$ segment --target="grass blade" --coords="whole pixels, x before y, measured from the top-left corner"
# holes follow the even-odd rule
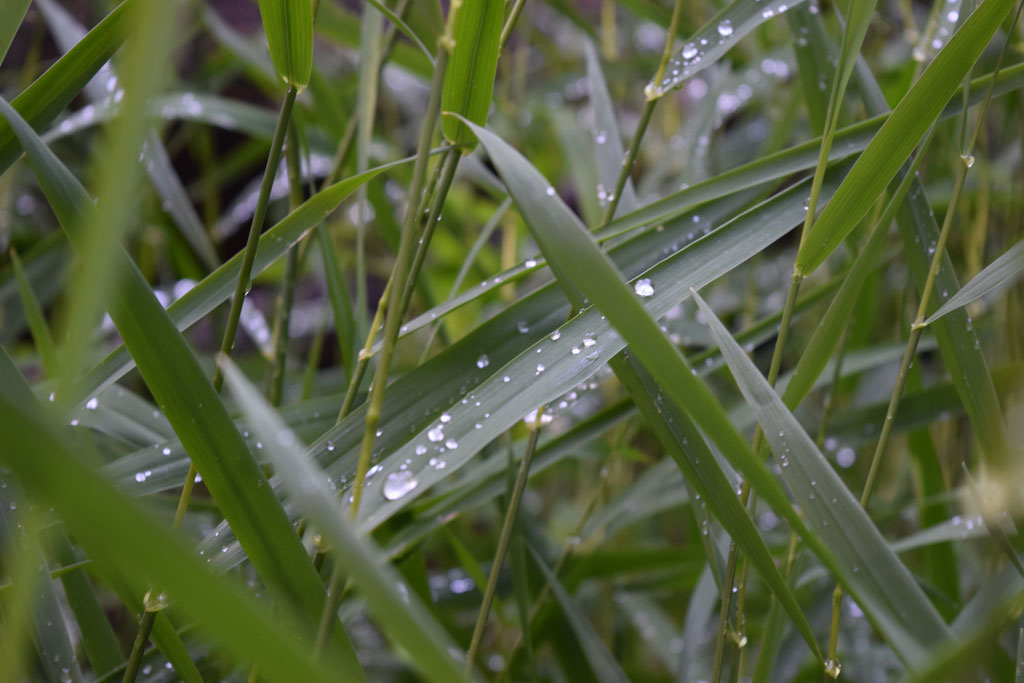
[[[222,512],[231,525],[257,571],[286,604],[294,600],[311,618],[318,616],[325,596],[323,587],[287,517],[268,485],[265,477],[188,346],[128,255],[118,247],[113,256],[122,281],[111,302],[110,312],[147,385],[178,435]],[[92,201],[78,182],[8,104],[0,98],[0,112],[15,129],[50,203],[72,242],[78,247],[76,231],[87,223]],[[357,663],[351,658],[346,667],[353,676],[362,676]]]
[[[222,358],[221,365],[231,391],[251,420],[255,431],[267,443],[267,453],[287,488],[322,533],[326,535],[335,549],[334,557],[359,588],[371,612],[392,640],[408,652],[413,663],[430,680],[440,683],[463,680],[459,665],[448,652],[455,645],[414,594],[410,594],[396,571],[367,540],[360,539],[347,521],[342,508],[328,486],[321,471],[306,456],[295,435],[236,367],[227,358]]]
[[[259,7],[271,59],[277,74],[288,86],[302,90],[309,84],[312,68],[313,36],[313,21],[312,4],[310,0],[259,0]]]
[[[120,46],[130,27],[131,11],[139,0],[130,0],[119,5],[80,41],[34,82],[11,103],[15,110],[33,126],[42,127],[51,123],[68,105]],[[5,171],[21,154],[20,146],[9,123],[0,120],[0,172]]]
[[[877,529],[803,429],[704,301],[695,293],[695,299],[707,318],[712,332],[744,396],[755,412],[789,489],[803,511],[808,524],[829,543],[845,566],[844,576],[838,577],[845,587],[861,604],[893,648],[912,669],[926,662],[929,650],[948,640],[951,635],[941,617],[927,599],[907,569],[891,550]]]
[[[584,652],[591,668],[599,683],[626,683],[629,679],[602,641],[576,603],[549,568],[541,554],[530,544],[528,547],[536,565],[544,577]]]
[[[979,299],[992,292],[1006,288],[1018,279],[1024,270],[1024,241],[1019,241],[981,271],[969,282],[946,301],[923,322],[926,326],[940,318]]]
[[[273,621],[249,600],[233,582],[211,574],[180,539],[153,521],[149,515],[92,472],[60,437],[61,431],[43,415],[38,404],[15,400],[19,381],[22,395],[28,390],[5,354],[0,351],[0,376],[4,379],[0,396],[0,433],[6,446],[1,457],[31,494],[55,507],[78,541],[97,562],[102,556],[116,561],[118,566],[139,578],[164,586],[177,606],[201,621],[202,628],[211,638],[242,659],[257,662],[268,677],[284,682],[296,679],[327,682],[336,678],[327,667],[312,662],[305,648],[294,637],[296,627],[282,607]],[[83,496],[83,489],[98,495]]]
[[[441,101],[441,111],[458,114],[477,124],[484,124],[490,107],[499,53],[499,40],[503,24],[505,4],[504,0],[480,0],[462,5],[454,19],[453,35],[454,43],[447,67]],[[475,143],[475,139],[465,126],[456,119],[442,116],[442,130],[445,137],[452,144],[470,151]]]
[[[31,0],[12,0],[14,1],[5,6],[4,11],[0,17],[0,64],[2,64],[12,41],[31,3]]]
[[[40,357],[44,373],[50,378],[56,377],[59,369],[55,348],[42,308],[29,280],[25,273],[17,252],[12,249],[9,253],[13,267],[18,290],[21,300],[24,314]]]
[[[910,153],[937,118],[1006,16],[1013,4],[1013,0],[985,0],[966,21],[906,94],[861,155],[837,193],[825,208],[806,236],[796,260],[795,270],[805,275],[816,269],[853,229],[869,210]]]
[[[736,0],[718,13],[690,37],[681,50],[668,63],[661,82],[648,85],[648,98],[652,95],[658,96],[682,85],[684,81],[716,62],[742,38],[765,22],[789,8],[798,5],[802,0],[794,2],[779,2],[775,0],[764,3],[752,3],[745,0]]]

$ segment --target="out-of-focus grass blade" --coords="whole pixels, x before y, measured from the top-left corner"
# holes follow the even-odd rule
[[[397,14],[378,0],[366,0],[371,4],[383,15],[396,26],[397,29],[410,40],[413,44],[417,46],[432,64],[433,62],[433,55],[415,31]]]
[[[529,549],[537,567],[543,575],[585,654],[592,671],[600,683],[627,683],[629,679],[602,641],[579,607],[549,568],[541,554],[530,544]]]
[[[23,270],[41,304],[45,307],[59,295],[64,285],[70,248],[59,232],[53,232],[20,255],[23,260]],[[9,263],[0,270],[0,319],[4,322],[0,327],[0,342],[11,343],[25,331],[27,324],[12,264]]]
[[[1015,683],[1024,683],[1024,629],[1020,629],[1018,635],[1017,654],[1015,672]]]
[[[1024,271],[1024,240],[1018,242],[982,270],[969,282],[926,319],[924,324],[928,325],[952,311],[967,305],[991,292],[1005,288],[1017,280]]]
[[[830,540],[830,545],[849,570],[856,591],[851,592],[893,648],[912,670],[927,661],[929,649],[948,641],[951,635],[944,622],[901,561],[895,555],[864,511],[778,396],[699,295],[693,295],[708,320],[710,328],[744,396],[755,412],[789,489],[801,508],[808,524],[821,536]]]
[[[345,48],[356,48],[359,43],[359,22],[352,11],[338,4],[327,2],[320,5],[316,19],[315,28],[319,36]],[[425,57],[422,50],[403,41],[396,41],[389,62],[402,68],[414,76],[427,79],[432,71],[432,62],[430,58]],[[418,3],[413,3],[408,12],[416,11]]]
[[[379,166],[364,173],[338,182],[316,194],[261,236],[253,267],[254,276],[262,272],[283,255],[311,229],[318,224],[358,187],[381,173],[406,163],[412,159],[404,159]],[[167,308],[167,312],[178,329],[186,329],[213,310],[233,294],[243,256],[239,252]],[[72,403],[81,403],[122,376],[135,365],[127,349],[122,344],[69,390],[73,392]]]
[[[10,585],[20,587],[4,604],[4,628],[0,642],[0,681],[19,681],[25,679],[25,656],[31,649],[30,625],[36,586],[35,582],[40,579],[37,569],[37,555],[39,548],[34,531],[39,527],[35,514],[24,514],[22,525],[26,533],[25,543],[18,549],[10,543],[5,544],[6,553],[0,556],[5,560],[5,566],[11,581]],[[9,364],[6,352],[0,349],[5,361]],[[30,544],[34,547],[26,548]]]
[[[505,2],[501,0],[479,0],[452,6],[460,9],[455,17],[453,33],[454,43],[446,70],[441,102],[441,111],[459,114],[479,125],[485,124],[491,101],[497,66],[499,47],[499,40],[503,25]],[[451,117],[442,117],[442,128],[445,138],[453,144],[470,149],[475,145],[475,138],[460,121]]]
[[[28,510],[29,506],[15,482],[8,482],[6,477],[0,477],[0,528],[11,546],[30,557],[35,577],[24,577],[25,583],[19,590],[26,590],[31,586],[32,603],[31,614],[36,648],[47,680],[80,683],[83,679],[81,668],[75,656],[75,651],[68,634],[68,629],[38,539],[38,528],[31,539],[24,538],[18,509]],[[4,353],[5,357],[0,363],[10,362]]]
[[[119,5],[67,53],[45,72],[28,88],[12,101],[12,105],[19,114],[34,126],[41,127],[46,126],[54,120],[120,46],[126,35],[130,25],[132,7],[138,3],[134,0],[130,0]],[[8,122],[0,120],[0,172],[4,172],[21,153],[20,147]]]
[[[646,641],[667,671],[674,673],[679,667],[679,651],[682,641],[677,637],[678,629],[660,606],[645,593],[623,590],[615,591],[613,598],[625,618],[631,622],[642,639]]]
[[[2,64],[12,41],[24,17],[32,0],[13,0],[6,4],[2,13],[0,13],[0,64]]]
[[[172,164],[169,155],[156,131],[150,128],[143,146],[141,162],[162,202],[161,206],[166,210],[185,238],[206,267],[212,270],[219,262],[215,249]],[[57,43],[65,53],[85,37],[86,31],[68,11],[52,0],[39,0],[38,5]],[[94,106],[97,102],[114,101],[120,85],[112,67],[108,65],[101,69],[98,75],[85,88]]]
[[[278,76],[289,86],[301,90],[308,85],[312,69],[313,37],[313,20],[311,0],[259,0],[259,7],[271,59]]]
[[[174,603],[197,620],[210,638],[243,661],[254,661],[268,677],[283,682],[298,680],[334,681],[337,674],[308,655],[310,651],[294,638],[298,623],[293,623],[284,604],[279,605],[273,620],[234,583],[210,573],[179,537],[170,533],[96,474],[59,438],[60,429],[44,417],[37,403],[18,401],[11,387],[18,382],[17,373],[5,353],[0,353],[0,375],[4,380],[0,398],[0,434],[5,445],[0,457],[33,496],[53,506],[85,550],[116,560],[120,568],[164,588]]]
[[[612,102],[603,73],[596,48],[590,40],[584,40],[583,45],[591,105],[594,112],[594,127],[593,134],[596,169],[600,186],[597,190],[600,202],[602,190],[606,193],[605,202],[612,199],[606,195],[614,190],[624,154],[622,138]],[[624,215],[641,208],[633,186],[632,179],[628,179],[622,193],[616,212]]]
[[[797,258],[795,268],[802,273],[808,274],[818,267],[862,219],[928,129],[933,124],[1013,5],[1013,0],[985,0],[966,21],[906,94],[861,155],[845,180],[806,236]]]
[[[24,313],[28,325],[45,374],[51,378],[56,377],[59,368],[52,337],[41,307],[30,282],[26,276],[19,257],[13,249],[9,252],[11,259]]]
[[[744,0],[737,0],[719,12],[687,40],[682,48],[668,63],[663,81],[648,85],[648,96],[661,94],[678,87],[686,80],[714,63],[733,47],[739,40],[763,23],[791,7],[798,5],[802,0],[791,2],[772,0],[762,3],[755,3]]]
[[[288,518],[269,486],[265,477],[189,347],[131,259],[120,246],[115,246],[114,264],[122,279],[112,298],[109,312],[127,346],[131,349],[141,375],[203,477],[205,483],[263,579],[282,599],[294,600],[313,620],[319,616],[325,595],[324,588]],[[93,202],[79,183],[8,104],[0,98],[0,112],[11,122],[45,193],[70,240],[79,248],[77,230],[87,225]],[[361,670],[341,629],[336,641],[342,652],[349,648],[345,666],[350,675],[362,678]]]
[[[268,455],[294,499],[333,545],[335,559],[356,584],[370,611],[391,639],[407,651],[412,664],[430,680],[440,683],[464,680],[459,666],[448,650],[456,646],[415,595],[409,592],[398,573],[372,545],[372,541],[360,539],[346,520],[344,509],[326,483],[323,471],[310,462],[296,436],[231,361],[225,357],[220,361],[227,383],[240,406],[250,417],[254,431],[264,439]]]

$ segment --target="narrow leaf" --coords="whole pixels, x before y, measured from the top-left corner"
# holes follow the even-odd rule
[[[992,292],[997,291],[1009,286],[1019,278],[1024,270],[1024,240],[1018,242],[981,271],[925,320],[924,324],[928,325],[949,313],[965,306]]]
[[[458,114],[477,124],[485,124],[491,101],[497,66],[500,37],[503,23],[505,2],[501,0],[479,0],[452,6],[451,12],[458,6],[453,33],[454,42],[445,75],[441,103],[441,111]],[[453,144],[471,149],[476,140],[462,123],[452,117],[442,117],[442,128],[445,138]]]
[[[310,0],[259,0],[259,7],[271,59],[278,76],[290,87],[304,89],[309,83],[312,70],[313,35],[313,23],[312,4]]]

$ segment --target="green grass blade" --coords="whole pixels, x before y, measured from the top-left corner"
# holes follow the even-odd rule
[[[57,377],[59,369],[55,348],[43,310],[28,278],[25,273],[17,252],[12,249],[9,253],[13,267],[19,295],[21,299],[23,311],[34,341],[45,375],[51,378]]]
[[[600,683],[625,683],[630,680],[604,644],[579,607],[547,565],[540,553],[531,545],[528,547],[537,567],[543,575],[562,611],[569,623],[581,647],[594,674]]]
[[[796,270],[806,275],[816,269],[853,229],[867,212],[956,91],[960,82],[969,71],[1013,5],[1013,0],[985,0],[966,21],[906,94],[861,155],[846,179],[806,236],[796,260]]]
[[[601,202],[601,191],[613,193],[624,154],[622,137],[596,48],[590,40],[584,40],[583,47],[587,77],[590,87],[590,101],[594,111],[594,128],[593,132],[595,163],[599,183],[598,198]],[[628,214],[640,208],[631,179],[627,179],[616,212]],[[608,202],[608,196],[603,199]]]
[[[289,595],[312,619],[319,615],[325,595],[323,587],[281,505],[270,490],[265,477],[189,347],[129,256],[119,246],[114,252],[114,263],[122,279],[110,305],[110,314],[138,366],[142,377],[178,435],[209,489],[264,581],[284,598]],[[78,247],[77,229],[88,224],[92,201],[79,183],[8,104],[0,98],[0,111],[15,129],[48,199],[72,242]],[[351,676],[363,675],[350,650],[345,666]],[[348,644],[341,635],[338,647],[345,648]]]
[[[505,4],[504,0],[479,0],[467,3],[460,7],[454,21],[453,37],[454,41],[445,76],[441,102],[441,111],[458,114],[479,125],[484,124],[490,107],[498,60],[499,42],[503,24]],[[455,118],[442,117],[442,130],[446,139],[453,144],[471,149],[476,140],[465,126]]]
[[[304,89],[309,83],[312,70],[313,36],[313,17],[311,0],[259,0],[259,7],[271,59],[277,74],[289,87],[293,86],[300,90]]]
[[[329,539],[335,550],[334,557],[358,587],[370,611],[392,640],[407,651],[414,665],[430,680],[440,683],[463,680],[460,666],[448,652],[454,643],[414,594],[409,593],[397,571],[384,559],[369,540],[360,539],[345,518],[345,514],[327,484],[322,471],[309,461],[295,435],[238,369],[225,357],[221,363],[230,390],[252,421],[253,429],[265,441],[268,454],[288,490],[321,532]]]
[[[778,396],[699,295],[693,295],[707,318],[712,332],[744,396],[755,412],[789,489],[801,508],[809,526],[830,542],[840,560],[845,564],[856,590],[850,591],[861,604],[893,648],[911,668],[919,667],[927,659],[928,651],[949,639],[951,634],[906,567],[895,555],[864,511]]]
[[[307,647],[295,639],[294,625],[282,605],[272,621],[261,607],[255,606],[234,582],[212,575],[181,539],[154,522],[150,516],[90,470],[60,436],[61,430],[43,415],[37,403],[18,401],[12,389],[18,382],[15,370],[5,353],[0,353],[0,377],[4,378],[0,401],[0,434],[6,446],[1,457],[31,494],[53,506],[88,553],[115,559],[122,569],[164,587],[173,603],[200,621],[205,633],[240,659],[256,662],[267,676],[283,682],[297,679],[326,682],[336,678],[326,666],[316,665],[309,656]],[[22,382],[22,396],[28,389]]]
[[[133,0],[119,5],[80,41],[43,74],[28,88],[13,100],[12,104],[22,117],[36,127],[46,126],[55,119],[117,50],[126,36],[130,25],[130,11],[138,0]],[[11,126],[5,121],[0,121],[0,172],[5,171],[22,153]]]
[[[973,302],[994,291],[1002,290],[1016,281],[1024,271],[1024,241],[1019,241],[978,273],[974,278],[947,300],[933,313],[926,319],[924,324],[929,325],[949,313]]]
[[[775,0],[763,3],[752,3],[745,0],[737,0],[720,11],[688,39],[682,49],[668,62],[663,79],[659,84],[651,83],[647,89],[648,97],[657,96],[681,86],[683,82],[713,64],[729,51],[739,40],[765,22],[791,7],[798,5],[802,0],[794,2],[779,2]]]
[[[31,0],[13,0],[4,7],[4,11],[0,15],[0,64],[2,64],[12,41],[31,3]]]

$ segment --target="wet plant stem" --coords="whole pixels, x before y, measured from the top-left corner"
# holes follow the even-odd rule
[[[491,568],[467,653],[465,667],[465,677],[468,679],[472,677],[474,663],[480,647],[484,628],[495,593],[498,579],[507,551],[513,528],[518,515],[519,506],[529,475],[529,471],[540,433],[541,418],[546,406],[542,406],[537,409],[536,415],[521,463],[518,470],[509,501]]]
[[[250,285],[252,271],[261,232],[265,221],[270,195],[283,147],[298,89],[292,85],[287,91],[279,113],[245,248],[226,328],[219,353],[228,357],[234,344],[239,324],[243,302]],[[146,606],[140,622],[140,626],[128,659],[122,683],[132,683],[135,679],[159,609]],[[180,527],[185,516],[198,472],[194,464],[190,462],[189,468],[177,506],[172,525],[176,529]],[[219,363],[213,378],[214,389],[219,393],[224,380]]]
[[[449,14],[448,27],[439,40],[427,108],[421,125],[413,173],[396,261],[367,336],[367,341],[359,357],[360,367],[351,380],[339,416],[339,422],[350,410],[362,376],[372,352],[373,340],[383,315],[384,322],[384,338],[367,405],[365,428],[353,485],[349,519],[356,520],[363,487],[369,467],[373,440],[379,420],[384,390],[403,312],[399,306],[388,305],[389,301],[400,301],[404,298],[405,280],[401,275],[408,272],[413,256],[413,249],[420,211],[420,199],[425,187],[431,140],[437,123],[441,93],[451,45],[451,34],[454,11]],[[337,564],[331,577],[326,601],[314,643],[315,652],[320,652],[329,637],[340,601],[343,584],[343,577]]]

